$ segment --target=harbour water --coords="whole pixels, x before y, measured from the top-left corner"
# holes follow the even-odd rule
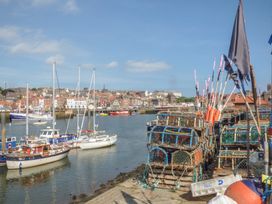
[[[126,172],[130,171],[140,164],[145,162],[147,153],[146,142],[146,122],[155,118],[155,115],[132,115],[134,116],[112,117],[97,117],[96,119],[100,129],[106,130],[109,133],[116,133],[118,136],[118,140],[115,146],[107,148],[92,150],[83,150],[77,149],[71,150],[67,159],[41,166],[22,170],[21,172],[17,170],[10,170],[0,167],[0,203],[69,203],[74,195],[89,194],[99,187],[103,183],[114,178],[121,172]],[[25,124],[15,123],[6,126],[7,136],[15,136],[18,138],[25,134]],[[60,129],[64,132],[66,129],[67,120],[57,120],[56,127]],[[47,126],[38,126],[30,125],[30,135],[38,134],[40,129]],[[69,129],[72,133],[76,128],[76,118],[71,120]],[[88,126],[86,121],[85,126]]]

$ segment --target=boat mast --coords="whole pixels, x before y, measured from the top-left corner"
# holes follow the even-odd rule
[[[77,92],[77,136],[79,136],[79,130],[80,132],[79,123],[79,104],[80,90],[80,66],[78,66],[78,77]]]
[[[56,62],[54,62],[53,65],[53,70],[52,77],[53,81],[52,94],[52,101],[53,117],[53,122],[52,126],[53,132],[53,138],[55,134],[55,70]]]
[[[95,134],[96,130],[95,119],[96,113],[95,114],[96,111],[96,107],[95,92],[95,67],[93,70],[93,130]]]
[[[28,82],[26,85],[26,135],[28,138],[29,132],[29,91]]]

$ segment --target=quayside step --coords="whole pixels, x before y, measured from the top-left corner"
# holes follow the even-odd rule
[[[179,178],[179,177],[171,175],[155,174],[149,174],[149,177],[154,178],[164,179],[171,180],[175,180],[173,181],[180,180],[186,182],[192,182],[193,178],[188,176],[183,176]]]
[[[176,186],[177,182],[173,180],[159,179],[158,178],[158,183],[161,184]],[[180,186],[185,187],[190,187],[190,186],[192,182],[184,182],[180,181],[179,184]],[[153,183],[155,180],[151,178],[147,179],[149,180],[149,183]]]
[[[173,171],[173,172],[171,170],[164,170],[163,172],[163,169],[152,169],[152,172],[155,174],[160,174],[162,173],[166,175],[173,175],[173,173],[174,172],[175,175],[177,176],[181,175],[188,176],[193,176],[193,171],[188,171],[184,172],[183,170],[178,171],[176,170]]]

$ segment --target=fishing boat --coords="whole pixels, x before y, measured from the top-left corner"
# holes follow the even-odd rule
[[[19,169],[32,167],[41,165],[58,161],[65,158],[68,154],[70,150],[70,148],[69,147],[53,145],[48,144],[44,143],[33,143],[35,144],[22,146],[23,147],[19,150],[18,150],[6,155],[6,160],[7,168],[10,169]]]
[[[95,121],[96,116],[95,93],[95,70],[93,70],[93,76],[92,74],[93,82],[93,102],[94,100],[93,109],[93,130],[89,131],[88,131],[84,134],[83,132],[82,136],[80,133],[80,137],[84,136],[88,136],[84,139],[78,143],[79,147],[84,150],[90,149],[94,149],[99,148],[111,146],[117,142],[117,136],[116,134],[112,135],[106,134],[106,132],[104,130],[100,131],[96,130],[97,125]]]

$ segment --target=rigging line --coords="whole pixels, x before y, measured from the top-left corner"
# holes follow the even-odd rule
[[[85,118],[86,112],[88,108],[90,97],[91,93],[91,89],[94,88],[94,72],[92,72],[91,77],[91,78],[88,91],[87,96],[87,100],[86,100],[87,102],[87,106],[84,110],[82,121],[79,133],[79,136],[81,136],[81,132],[83,128]],[[94,114],[93,117],[95,117]]]

